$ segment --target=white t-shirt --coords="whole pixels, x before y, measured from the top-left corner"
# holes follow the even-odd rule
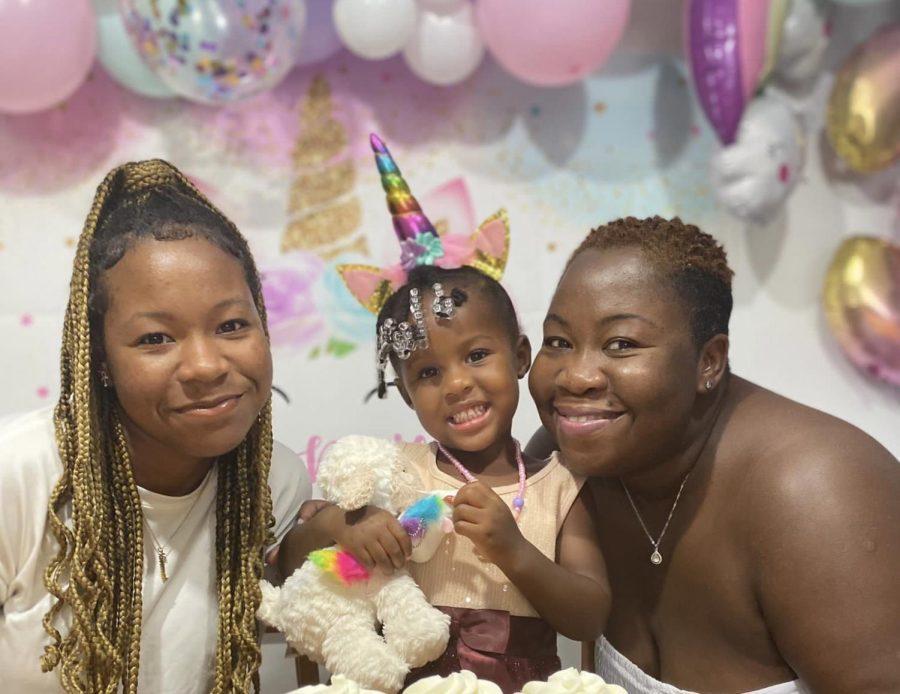
[[[217,598],[215,582],[215,509],[217,470],[214,466],[199,488],[185,497],[169,497],[139,488],[146,521],[166,550],[168,580],[163,583],[151,534],[144,530],[143,619],[138,691],[172,694],[204,694],[210,690],[215,655],[217,620]],[[59,548],[46,522],[49,496],[62,471],[54,436],[52,410],[48,409],[0,421],[0,625],[0,690],[33,694],[58,694],[61,690],[57,671],[41,673],[39,658],[49,640],[41,621],[52,601],[43,584],[43,571]],[[301,503],[312,494],[305,466],[287,447],[275,444],[269,478],[272,494],[276,538],[280,540],[293,524]],[[56,625],[64,635],[66,626]]]

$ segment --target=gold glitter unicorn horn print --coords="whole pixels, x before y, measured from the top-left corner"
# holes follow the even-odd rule
[[[324,75],[319,74],[314,77],[308,90],[302,101],[300,111],[300,131],[292,153],[293,178],[290,189],[288,204],[288,222],[281,240],[281,252],[302,251],[314,253],[327,260],[347,252],[369,255],[368,243],[361,231],[362,212],[359,200],[353,193],[356,181],[356,172],[346,127],[335,117],[330,85]]]

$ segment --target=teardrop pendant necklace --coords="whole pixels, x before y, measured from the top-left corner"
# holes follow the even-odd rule
[[[659,536],[654,540],[647,527],[624,481],[620,477],[619,480],[643,530],[653,548],[649,558],[650,562],[657,566],[663,562],[663,556],[659,550],[659,546],[665,534],[689,477],[697,466],[716,427],[722,410],[720,409],[716,413],[695,459],[683,478],[671,508]],[[707,380],[706,388],[707,392],[712,388],[711,381]]]
[[[526,482],[526,474],[524,462],[520,444],[517,440],[513,439],[515,447],[515,455],[518,473],[518,487],[517,494],[514,498],[512,504],[512,510],[514,518],[517,523],[525,504]],[[435,441],[438,448],[444,456],[457,470],[464,479],[468,482],[474,482],[479,480],[439,442]]]
[[[661,565],[663,558],[659,550],[659,546],[666,532],[686,483],[693,469],[692,467],[686,474],[683,479],[664,525],[658,537],[654,540],[647,527],[624,481],[620,479],[621,484],[642,528],[651,544],[654,549],[650,556],[650,562],[654,565]]]

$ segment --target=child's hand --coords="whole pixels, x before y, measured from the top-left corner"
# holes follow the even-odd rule
[[[515,555],[524,539],[508,505],[488,486],[481,482],[477,481],[464,485],[457,493],[453,501],[453,518],[455,531],[473,542],[478,553],[486,560],[501,566]]]
[[[411,540],[394,516],[382,509],[370,505],[356,511],[343,513],[344,521],[341,528],[335,534],[335,540],[352,554],[368,569],[378,568],[385,573],[389,574],[405,565],[412,552]]]

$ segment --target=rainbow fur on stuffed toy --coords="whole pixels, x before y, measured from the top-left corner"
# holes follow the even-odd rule
[[[431,558],[446,533],[452,531],[452,508],[445,499],[443,494],[430,494],[416,502],[397,517],[400,524],[410,537],[413,549],[411,560],[421,563]],[[370,579],[370,572],[349,552],[336,546],[314,551],[307,558],[324,573],[334,578],[344,585],[348,585]]]
[[[430,605],[408,572],[401,569],[388,576],[378,570],[370,572],[341,547],[318,550],[278,588],[261,581],[262,600],[257,617],[284,633],[289,644],[299,653],[325,665],[332,675],[340,674],[358,683],[361,687],[386,692],[399,691],[409,670],[427,663],[443,654],[449,638],[449,616]],[[399,444],[369,437],[349,436],[334,443],[319,466],[317,481],[326,500],[349,512],[370,504],[399,515],[398,520],[411,537],[413,546],[412,561],[429,560],[452,527],[452,509],[441,494],[422,495],[420,478],[403,460]]]

